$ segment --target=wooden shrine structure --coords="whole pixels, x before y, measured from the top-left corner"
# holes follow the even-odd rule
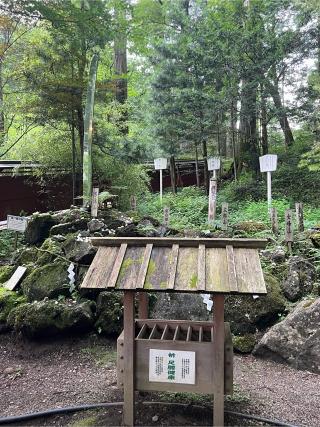
[[[257,250],[265,248],[267,241],[252,239],[150,238],[91,238],[93,246],[98,246],[97,253],[82,283],[81,288],[106,289],[124,292],[124,329],[118,340],[117,368],[118,372],[118,385],[124,389],[123,423],[127,426],[133,426],[135,415],[135,391],[184,391],[214,394],[213,417],[215,426],[224,426],[224,394],[232,394],[233,370],[233,352],[229,325],[224,322],[224,295],[233,294],[247,294],[258,295],[267,293]],[[187,320],[148,319],[148,292],[172,292],[211,293],[213,300],[213,322],[195,322]],[[135,295],[138,291],[139,297],[139,317],[135,317]]]

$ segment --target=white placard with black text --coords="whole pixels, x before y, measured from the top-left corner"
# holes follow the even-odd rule
[[[195,384],[195,352],[185,351],[168,350],[150,349],[149,352],[149,381],[154,382],[162,382],[186,384]]]

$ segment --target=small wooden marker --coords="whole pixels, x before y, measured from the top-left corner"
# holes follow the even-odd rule
[[[221,218],[222,230],[227,230],[228,226],[228,203],[223,202],[222,204],[221,213]]]
[[[169,225],[170,217],[170,208],[168,207],[164,207],[163,212],[163,222],[166,227],[170,226]]]
[[[132,195],[130,198],[130,204],[131,210],[136,211],[137,207],[137,201],[136,196]]]
[[[288,246],[289,251],[290,253],[292,252],[293,234],[293,228],[292,213],[291,209],[287,209],[285,212],[285,240]]]
[[[213,224],[215,220],[216,212],[216,208],[217,188],[217,180],[213,178],[210,179],[209,196],[208,216],[208,222],[209,224]]]
[[[278,218],[277,213],[277,209],[273,207],[272,207],[270,211],[271,223],[272,230],[273,234],[278,235],[279,231]]]
[[[98,187],[94,187],[92,191],[91,209],[91,214],[92,218],[96,218],[98,213],[98,209],[99,199],[98,201],[99,193],[99,189]]]
[[[296,217],[297,229],[299,232],[303,232],[304,230],[304,223],[303,208],[303,204],[301,203],[296,203],[295,205]]]

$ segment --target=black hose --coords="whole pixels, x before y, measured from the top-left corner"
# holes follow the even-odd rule
[[[31,413],[23,415],[0,418],[0,425],[4,425],[13,423],[17,423],[26,421],[47,416],[78,412],[83,410],[87,410],[101,408],[107,408],[114,407],[123,406],[123,402],[107,402],[109,403],[86,404],[84,405],[72,406]],[[297,426],[285,423],[281,421],[269,419],[255,415],[246,414],[225,410],[225,413],[245,418],[268,423],[268,424],[281,427],[297,427]],[[185,404],[183,403],[166,402],[158,401],[152,401],[150,402],[143,402],[144,405],[152,405],[159,404],[167,406],[178,406],[186,408],[195,408],[203,410],[203,409],[212,410],[205,406]]]

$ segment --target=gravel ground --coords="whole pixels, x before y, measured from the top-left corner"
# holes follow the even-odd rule
[[[0,335],[1,364],[0,369],[0,417],[14,415],[77,404],[114,401],[123,401],[122,394],[116,387],[115,342],[94,336],[78,338],[70,338],[52,342],[40,343],[31,343],[12,335]],[[276,363],[257,359],[251,356],[235,356],[234,367],[235,392],[233,398],[227,398],[226,409],[276,419],[299,426],[320,426],[320,379],[318,375],[303,371],[298,371]],[[146,407],[140,404],[137,411],[137,425],[208,425],[212,422],[210,412],[197,410],[154,406]],[[100,410],[79,413],[72,415],[56,416],[30,422],[22,425],[64,426],[68,425],[76,427],[99,425],[121,425],[121,407],[110,410]],[[267,425],[261,423],[246,421],[236,417],[226,416],[226,424],[231,426],[242,425]],[[145,400],[155,399],[159,400],[165,397],[152,394],[144,394],[141,398]],[[151,421],[156,414],[158,421]]]

